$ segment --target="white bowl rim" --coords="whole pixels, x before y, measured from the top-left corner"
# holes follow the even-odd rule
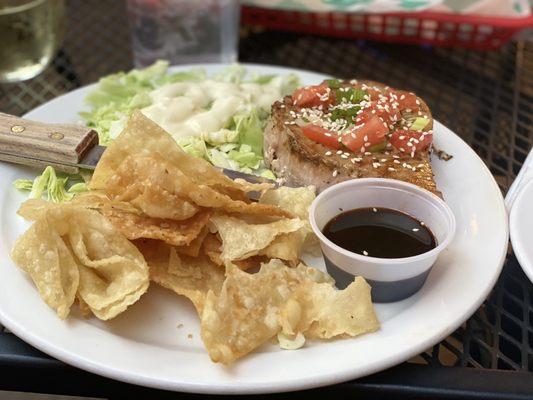
[[[451,209],[443,200],[433,193],[416,185],[400,180],[388,178],[354,178],[331,186],[319,194],[312,203],[309,210],[309,218],[312,229],[321,242],[325,242],[331,248],[344,256],[351,258],[358,261],[369,262],[387,267],[388,264],[392,265],[412,263],[433,257],[437,257],[439,253],[447,247],[454,238],[456,227],[456,222],[455,217]],[[327,195],[333,192],[348,186],[353,186],[369,185],[376,186],[376,184],[385,186],[393,184],[396,187],[401,186],[412,191],[417,192],[426,197],[444,211],[449,221],[449,227],[444,240],[431,250],[421,254],[413,256],[400,258],[381,258],[361,255],[342,248],[328,239],[317,226],[315,214],[318,203]]]

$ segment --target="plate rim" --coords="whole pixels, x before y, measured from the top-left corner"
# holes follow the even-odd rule
[[[513,202],[513,205],[509,213],[509,220],[510,240],[515,255],[521,268],[532,283],[533,283],[533,260],[528,259],[525,254],[522,235],[521,236],[519,227],[520,223],[520,212],[523,205],[524,198],[528,194],[528,190],[533,190],[533,179],[527,182],[518,192]]]
[[[387,358],[376,363],[361,374],[354,373],[354,369],[346,369],[342,371],[325,372],[318,381],[315,377],[308,378],[304,377],[296,378],[276,384],[269,383],[239,386],[239,382],[223,383],[217,382],[212,386],[208,386],[202,383],[171,381],[159,379],[133,372],[126,373],[114,367],[108,367],[99,362],[92,361],[79,356],[35,335],[5,316],[3,311],[0,307],[0,321],[16,335],[36,348],[66,363],[87,371],[124,382],[168,390],[207,394],[248,394],[271,393],[306,389],[334,384],[358,377],[365,376],[395,365],[437,343],[454,331],[476,311],[489,294],[500,275],[506,256],[509,237],[509,224],[502,194],[492,174],[484,162],[466,142],[452,131],[441,124],[435,121],[461,142],[462,146],[471,153],[487,177],[491,187],[498,195],[498,216],[495,215],[495,220],[501,219],[500,223],[504,229],[502,243],[505,238],[505,243],[502,247],[502,253],[494,271],[494,275],[476,301],[462,313],[463,317],[456,320],[455,324],[451,324],[439,334],[430,336],[410,347],[408,351],[398,352],[394,358]],[[273,68],[282,71],[316,75],[322,79],[325,75],[317,72],[265,64],[253,64],[241,63],[245,67]],[[66,93],[51,100],[28,112],[24,116],[39,111],[53,101],[57,101],[76,92],[90,89],[93,83]],[[189,69],[196,66],[208,69],[212,67],[219,68],[229,64],[189,64],[187,65],[173,66],[171,70]]]

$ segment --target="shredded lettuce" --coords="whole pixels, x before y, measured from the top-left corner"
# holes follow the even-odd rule
[[[82,193],[89,190],[86,182],[80,182],[75,184],[74,184],[68,189],[68,193],[73,193],[75,194]]]
[[[207,158],[207,147],[205,142],[202,138],[191,136],[178,140],[178,143],[184,151],[191,155],[202,158]]]
[[[30,191],[28,198],[45,198],[46,200],[58,203],[64,201],[72,199],[77,194],[88,190],[86,184],[83,182],[74,183],[67,191],[66,187],[70,180],[77,180],[81,179],[76,175],[66,176],[58,176],[53,167],[49,166],[44,169],[42,174],[38,176],[33,180],[25,179],[14,180],[13,185],[16,189],[24,191]]]
[[[238,132],[238,140],[241,145],[246,145],[250,147],[252,152],[262,157],[263,147],[263,122],[259,119],[257,111],[254,109],[247,115],[240,115],[234,117],[235,130]]]
[[[90,111],[79,113],[87,125],[94,128],[98,132],[100,145],[106,145],[120,133],[127,119],[135,110],[149,106],[152,102],[149,92],[165,84],[182,81],[200,81],[206,78],[205,71],[199,69],[168,74],[168,61],[160,60],[145,69],[134,69],[127,73],[121,72],[101,78],[96,89],[89,93],[85,99],[86,104],[90,107]]]
[[[214,146],[221,145],[229,143],[235,143],[239,141],[239,131],[235,130],[226,129],[222,129],[215,132],[209,132],[202,134],[202,138],[205,142],[210,144]]]
[[[263,159],[262,155],[259,155],[254,152],[250,146],[246,144],[242,144],[238,150],[232,150],[228,153],[228,157],[239,164],[240,169],[245,168],[254,169],[258,169],[261,165]]]

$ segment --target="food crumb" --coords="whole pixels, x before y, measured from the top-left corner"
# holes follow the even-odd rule
[[[192,339],[193,338],[193,334],[190,333],[187,335],[188,339]]]
[[[181,323],[177,325],[177,329],[181,329],[184,325]]]
[[[368,256],[368,252],[365,250],[363,250],[363,255]]]
[[[418,228],[414,228],[413,227],[412,231],[416,232],[420,230]]]

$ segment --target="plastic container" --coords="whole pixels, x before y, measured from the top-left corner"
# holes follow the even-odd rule
[[[373,178],[363,178],[346,181],[332,186],[321,193],[313,202],[310,209],[310,222],[314,232],[318,236],[328,272],[335,280],[338,287],[343,288],[353,281],[355,276],[363,276],[372,287],[372,301],[377,302],[390,302],[402,300],[417,292],[423,285],[440,252],[446,248],[454,237],[456,223],[453,213],[447,204],[437,196],[415,185],[393,179]],[[438,245],[433,249],[417,256],[401,258],[377,258],[354,253],[340,247],[325,237],[321,230],[330,220],[344,211],[371,207],[394,209],[405,213],[425,223],[435,236]]]

